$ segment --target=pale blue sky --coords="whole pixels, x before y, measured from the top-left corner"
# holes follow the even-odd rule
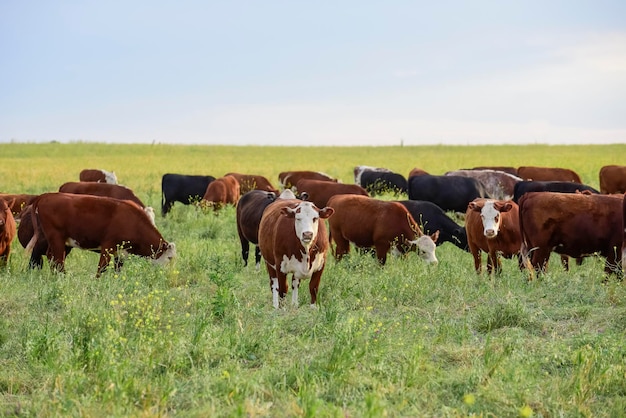
[[[452,144],[546,143],[626,143],[626,1],[368,1],[101,1],[36,1],[0,0],[0,142],[71,141],[286,145],[389,145]]]

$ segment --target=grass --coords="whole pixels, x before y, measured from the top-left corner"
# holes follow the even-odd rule
[[[178,260],[163,270],[138,257],[128,260],[119,274],[110,271],[95,280],[97,254],[75,250],[68,256],[66,274],[27,270],[28,257],[16,241],[8,268],[0,272],[0,416],[115,416],[256,417],[337,416],[622,416],[626,408],[626,292],[622,282],[613,279],[603,284],[603,260],[592,258],[564,273],[556,256],[547,274],[530,283],[513,260],[503,260],[503,274],[497,278],[474,273],[472,256],[447,243],[437,249],[439,266],[427,266],[413,254],[403,258],[390,257],[382,269],[372,257],[353,252],[339,264],[329,258],[321,283],[318,309],[309,309],[307,283],[301,285],[300,308],[273,309],[266,270],[242,265],[233,208],[226,208],[217,215],[177,203],[167,218],[157,217],[157,225],[166,238],[177,243]],[[62,182],[75,180],[83,167],[114,169],[121,183],[131,187],[148,205],[160,207],[160,177],[167,172],[220,175],[229,171],[260,173],[274,182],[279,171],[295,168],[316,168],[351,183],[351,168],[359,164],[383,166],[405,174],[417,165],[435,174],[472,165],[548,165],[576,169],[585,182],[597,188],[599,167],[626,153],[626,146],[429,147],[341,148],[221,147],[146,145],[64,144],[0,144],[0,191],[34,193],[55,190]]]

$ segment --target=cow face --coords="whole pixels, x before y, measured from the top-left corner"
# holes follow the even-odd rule
[[[510,202],[501,202],[492,200],[488,200],[483,202],[470,202],[469,208],[480,213],[483,226],[483,230],[484,236],[490,239],[494,238],[498,235],[501,223],[501,213],[510,211],[513,207]]]
[[[303,202],[294,207],[285,207],[280,211],[283,215],[294,219],[295,232],[303,247],[307,248],[315,241],[317,237],[319,220],[327,218],[332,215],[334,209],[327,207],[319,210],[312,202]]]
[[[154,259],[154,263],[158,265],[163,266],[169,263],[172,259],[176,257],[176,248],[175,243],[168,243],[163,250],[160,255],[159,255]]]
[[[435,242],[436,242],[439,236],[439,231],[437,231],[430,235],[423,235],[418,238],[411,243],[415,245],[418,256],[427,263],[438,264],[438,260],[435,254],[436,246]]]

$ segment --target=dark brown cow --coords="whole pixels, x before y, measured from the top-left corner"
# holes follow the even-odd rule
[[[563,168],[530,166],[519,166],[517,172],[518,172],[518,176],[525,180],[546,181],[570,181],[578,183],[582,183],[580,176],[577,173],[570,169]]]
[[[7,265],[11,249],[11,245],[13,240],[16,235],[16,223],[11,210],[5,201],[0,199],[0,268]]]
[[[240,194],[242,195],[252,190],[260,190],[268,192],[272,192],[277,195],[280,193],[270,182],[266,177],[259,175],[250,174],[232,173],[228,173],[224,176],[232,176],[236,178],[240,185]]]
[[[369,196],[367,191],[362,187],[356,184],[345,184],[319,180],[301,179],[296,183],[296,189],[300,198],[313,202],[318,208],[327,206],[328,201],[332,196],[340,194],[352,194],[356,195]]]
[[[529,192],[522,196],[519,203],[520,219],[520,228],[522,239],[522,256],[538,271],[544,271],[551,252],[578,258],[598,253],[606,258],[605,269],[606,273],[617,272],[618,266],[617,262],[621,257],[621,248],[624,236],[622,214],[623,195],[609,195],[574,193],[538,192]]]
[[[302,179],[307,179],[327,181],[338,182],[338,180],[324,173],[313,171],[288,171],[279,173],[278,177],[281,188],[285,189],[290,188],[296,186],[297,182]]]
[[[312,307],[315,306],[320,281],[325,265],[326,255],[329,244],[326,227],[323,219],[331,217],[334,212],[332,208],[326,207],[322,209],[317,208],[313,203],[289,199],[278,199],[267,207],[264,212],[259,227],[259,246],[266,265],[270,280],[270,286],[272,293],[272,302],[275,309],[279,307],[287,292],[287,275],[292,274],[292,302],[293,306],[298,306],[298,291],[301,279],[310,279],[309,288]]]
[[[0,193],[0,199],[6,202],[14,216],[16,220],[20,220],[22,211],[25,207],[31,203],[33,199],[39,195],[29,194],[8,194]]]
[[[209,184],[203,197],[201,203],[202,206],[212,206],[214,210],[218,210],[226,204],[236,205],[240,197],[240,185],[236,178],[232,176],[224,176],[213,181]]]
[[[611,165],[607,165],[600,168],[599,175],[600,193],[605,194],[626,193],[626,166]]]
[[[477,179],[483,184],[488,195],[494,199],[501,200],[510,199],[513,195],[515,184],[523,180],[522,178],[502,171],[486,169],[482,170],[473,169],[471,170],[460,170],[450,171],[445,173],[446,176],[456,176],[471,177]]]
[[[429,236],[424,234],[405,206],[397,202],[380,200],[358,195],[336,195],[329,199],[328,206],[335,210],[334,216],[329,219],[330,239],[336,243],[335,256],[339,261],[344,255],[349,253],[351,241],[358,248],[375,248],[376,256],[382,265],[386,264],[387,254],[392,248],[395,254],[404,254],[409,251],[416,250],[421,258],[430,263],[437,263],[435,251],[439,230]]]
[[[85,169],[80,172],[79,177],[79,181],[90,182],[97,182],[113,184],[117,184],[118,182],[115,173],[100,169]]]
[[[465,225],[469,247],[474,259],[475,272],[480,273],[482,268],[481,261],[481,251],[487,252],[487,270],[490,275],[494,269],[496,274],[500,274],[502,270],[500,255],[506,258],[518,257],[520,268],[522,267],[520,254],[521,240],[519,225],[519,214],[518,205],[512,201],[498,200],[479,198],[469,203],[465,219]]]
[[[62,193],[44,193],[32,202],[31,218],[34,234],[27,247],[27,251],[36,248],[40,239],[45,239],[48,244],[47,255],[52,267],[64,272],[66,246],[90,250],[99,250],[100,258],[96,276],[99,277],[106,269],[113,255],[116,260],[116,268],[121,267],[121,256],[126,253],[150,258],[156,263],[162,265],[170,261],[176,254],[175,245],[164,240],[143,209],[133,202],[105,197]]]

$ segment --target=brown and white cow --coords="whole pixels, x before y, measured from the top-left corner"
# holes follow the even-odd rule
[[[208,206],[213,207],[214,210],[218,210],[227,204],[236,205],[240,197],[240,185],[236,178],[230,175],[228,175],[216,179],[209,184],[203,197],[201,203],[202,206]]]
[[[33,199],[39,195],[31,194],[12,194],[0,193],[0,199],[6,202],[10,209],[16,221],[20,221],[22,210],[31,203]]]
[[[519,212],[517,203],[507,200],[498,200],[479,198],[469,203],[465,219],[465,226],[469,247],[474,259],[475,272],[480,273],[482,268],[481,261],[481,251],[487,252],[487,270],[490,275],[494,270],[497,275],[501,273],[502,269],[500,255],[506,258],[518,257],[520,268],[522,268],[520,253],[521,243],[521,238],[519,226]]]
[[[338,180],[322,172],[310,171],[288,171],[279,173],[278,177],[280,185],[282,189],[292,188],[296,186],[297,182],[302,179],[307,179],[327,181],[338,182]]]
[[[360,248],[374,248],[378,259],[381,265],[386,264],[387,254],[391,249],[396,254],[404,254],[415,249],[421,258],[428,263],[437,263],[435,252],[435,243],[439,234],[439,230],[429,236],[424,234],[405,206],[397,202],[380,200],[358,195],[335,195],[329,199],[328,206],[335,210],[334,216],[329,219],[330,239],[336,243],[334,255],[338,261],[350,252],[350,242]]]
[[[622,212],[623,195],[584,194],[580,193],[530,192],[523,195],[519,201],[520,221],[520,229],[522,240],[522,256],[538,271],[545,270],[551,251],[575,258],[592,255],[598,253],[605,258],[605,273],[617,272],[618,266],[617,262],[621,259],[622,243],[624,238]]]
[[[521,178],[502,171],[486,169],[482,170],[458,170],[450,171],[445,173],[446,176],[456,176],[471,177],[477,179],[483,184],[488,195],[492,198],[498,200],[503,200],[512,198],[514,190],[515,184],[523,180]]]
[[[320,281],[325,265],[327,250],[329,246],[328,236],[324,219],[331,217],[334,212],[332,208],[327,207],[319,209],[312,203],[293,199],[278,199],[267,207],[264,212],[259,227],[259,246],[266,265],[270,280],[270,286],[272,293],[272,302],[275,309],[279,307],[287,292],[287,281],[288,275],[292,274],[292,305],[298,306],[298,291],[301,279],[309,279],[311,306],[315,306]]]
[[[600,193],[607,194],[626,193],[626,166],[614,165],[604,165],[599,171],[599,177]]]
[[[105,170],[99,169],[83,169],[79,175],[79,181],[90,182],[97,182],[113,184],[117,184],[118,182],[115,172],[110,172]]]
[[[99,250],[100,256],[97,272],[97,278],[105,271],[112,257],[116,260],[116,268],[121,267],[121,256],[127,253],[150,258],[156,263],[162,265],[170,261],[176,254],[175,245],[166,241],[139,205],[129,201],[97,196],[62,193],[44,193],[33,201],[31,217],[34,234],[27,247],[29,251],[36,247],[41,239],[47,240],[47,256],[52,267],[64,272],[66,252],[66,246],[90,250]]]
[[[250,174],[244,174],[231,172],[224,175],[227,176],[232,176],[236,178],[240,185],[240,194],[242,195],[252,190],[260,190],[268,192],[272,192],[277,195],[280,193],[270,182],[266,177],[260,175]]]
[[[303,200],[307,200],[312,202],[319,208],[327,206],[328,201],[332,196],[340,194],[352,194],[356,195],[369,196],[368,192],[362,187],[356,184],[349,184],[332,182],[319,180],[302,179],[297,182],[296,187],[298,194]]]
[[[570,181],[578,183],[582,183],[580,176],[573,170],[565,168],[530,166],[519,166],[517,172],[519,177],[525,180],[546,181]]]
[[[16,223],[11,210],[5,201],[0,199],[0,268],[7,265],[11,250],[11,245],[13,240],[16,235]]]

